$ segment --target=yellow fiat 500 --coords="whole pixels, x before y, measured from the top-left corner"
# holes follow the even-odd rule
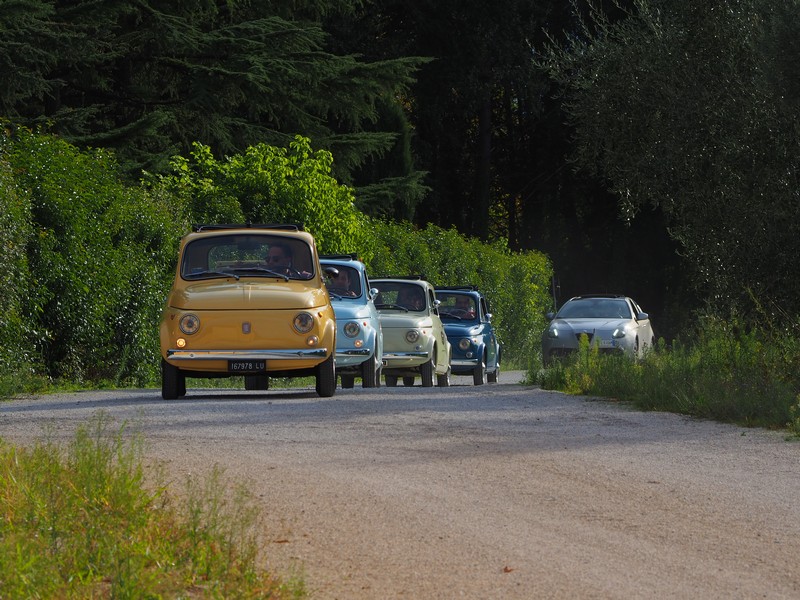
[[[268,389],[270,377],[315,376],[318,396],[329,397],[335,393],[335,318],[323,279],[313,236],[293,225],[200,225],[182,239],[175,278],[161,318],[160,337],[162,364],[162,397],[168,400],[186,395],[186,377],[206,378],[244,376],[245,389]]]

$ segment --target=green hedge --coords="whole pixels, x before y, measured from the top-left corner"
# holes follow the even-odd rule
[[[538,253],[512,254],[503,243],[486,244],[431,225],[419,231],[407,223],[394,224],[372,221],[356,209],[352,189],[338,184],[330,175],[332,156],[324,151],[313,151],[308,140],[298,137],[287,149],[259,145],[240,155],[216,161],[208,148],[198,144],[189,158],[176,157],[170,176],[145,177],[141,186],[122,183],[114,156],[105,151],[82,150],[54,136],[8,126],[0,134],[0,244],[4,267],[0,274],[0,368],[0,396],[19,391],[19,373],[32,371],[45,378],[81,384],[150,385],[157,383],[159,371],[158,318],[173,275],[179,240],[194,222],[299,222],[314,235],[322,253],[357,252],[375,274],[422,274],[435,285],[476,284],[487,294],[506,356],[522,366],[538,353],[538,334],[542,329],[551,269],[547,258]]]
[[[408,223],[374,223],[374,231],[377,243],[373,250],[375,256],[367,262],[371,276],[390,275],[421,275],[435,286],[456,285],[476,285],[486,295],[501,342],[506,362],[510,359],[513,365],[523,367],[537,361],[540,354],[540,334],[545,326],[544,314],[550,304],[549,285],[553,266],[544,254],[537,252],[511,253],[504,241],[486,243],[464,237],[454,229],[446,229],[430,224],[424,229],[418,230]]]
[[[17,258],[13,277],[21,282],[17,294],[18,317],[24,322],[18,346],[23,354],[32,358],[39,373],[51,378],[80,382],[147,383],[156,378],[153,356],[159,350],[155,325],[168,286],[178,238],[185,227],[174,219],[167,206],[143,190],[121,183],[113,155],[100,151],[83,151],[55,137],[21,130],[3,132],[0,162],[12,171],[12,183],[2,202],[16,202],[19,209],[5,219],[13,221],[12,231],[19,231],[13,251],[25,253]]]

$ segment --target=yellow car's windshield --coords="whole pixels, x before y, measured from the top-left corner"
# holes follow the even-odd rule
[[[294,238],[260,233],[236,234],[226,234],[222,233],[202,237],[189,242],[184,249],[180,275],[185,279],[192,280],[225,277],[277,277],[285,280],[294,279],[311,279],[315,273],[312,250],[305,241]]]

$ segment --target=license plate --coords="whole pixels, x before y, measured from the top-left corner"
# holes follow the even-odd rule
[[[261,372],[266,370],[266,360],[228,360],[228,368],[229,372]]]

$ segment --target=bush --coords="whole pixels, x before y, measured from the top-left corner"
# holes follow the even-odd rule
[[[324,253],[352,252],[355,247],[361,253],[369,252],[370,220],[355,208],[352,190],[338,183],[331,175],[332,155],[324,150],[312,151],[309,139],[298,136],[286,149],[262,144],[250,147],[244,153],[219,161],[214,158],[209,147],[197,143],[189,158],[177,157],[172,162],[173,174],[151,179],[150,185],[168,191],[185,210],[189,220],[198,223],[297,223],[313,234],[320,251]]]
[[[20,129],[4,136],[1,159],[12,168],[14,194],[24,199],[16,220],[22,225],[18,236],[26,254],[18,259],[14,277],[30,282],[19,301],[24,339],[20,344],[40,360],[47,376],[75,381],[103,381],[144,384],[156,378],[158,339],[155,325],[171,275],[179,235],[185,229],[163,205],[145,191],[120,184],[113,155],[102,151],[83,151],[55,137]]]
[[[510,359],[514,365],[527,366],[538,357],[540,350],[538,346],[539,335],[545,324],[544,315],[549,304],[548,289],[552,269],[548,259],[539,252],[511,253],[503,242],[487,243],[464,237],[453,228],[445,229],[429,224],[426,228],[418,230],[408,223],[389,223],[375,222],[373,229],[376,242],[373,259],[366,261],[372,277],[387,275],[421,275],[435,286],[476,284],[487,297],[506,361]]]
[[[661,339],[656,349],[638,363],[623,356],[600,354],[586,342],[572,359],[540,372],[533,378],[547,389],[560,389],[569,393],[593,395],[629,401],[641,409],[669,411],[744,425],[791,429],[800,433],[798,414],[800,379],[800,341],[785,331],[766,330],[745,326],[736,319],[724,320],[709,317],[703,320],[686,344],[677,339],[669,349]]]

